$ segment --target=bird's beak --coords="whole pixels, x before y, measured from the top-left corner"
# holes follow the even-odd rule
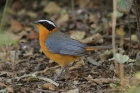
[[[34,24],[38,24],[38,21],[33,21]]]

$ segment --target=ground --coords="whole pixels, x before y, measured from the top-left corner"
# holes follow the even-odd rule
[[[56,0],[58,1],[50,0],[43,0],[39,1],[35,0],[13,0],[13,2],[8,2],[8,12],[2,18],[2,14],[4,14],[5,0],[1,0],[0,12],[0,16],[3,20],[3,28],[0,34],[0,46],[1,44],[0,53],[0,93],[139,93],[139,72],[140,68],[139,59],[139,41],[137,27],[137,18],[134,12],[134,7],[130,10],[129,14],[121,13],[117,13],[116,35],[115,39],[116,49],[116,53],[118,53],[117,60],[120,73],[123,69],[125,73],[117,74],[117,73],[113,57],[113,49],[105,50],[98,50],[89,52],[87,56],[84,56],[70,64],[69,65],[58,79],[57,81],[53,81],[54,78],[60,70],[60,66],[56,63],[48,58],[43,54],[39,44],[39,34],[37,26],[32,22],[41,19],[49,19],[54,21],[57,26],[63,33],[68,34],[72,38],[76,39],[83,43],[87,44],[89,46],[112,46],[112,18],[113,8],[112,1],[97,0],[70,0],[72,1],[64,0]]]

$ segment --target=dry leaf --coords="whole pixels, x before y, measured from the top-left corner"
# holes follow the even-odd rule
[[[5,86],[7,86],[5,84],[0,82],[0,87]]]
[[[89,21],[94,23],[94,27],[92,26],[94,28],[98,27],[97,26],[96,24],[98,23],[99,19],[99,15],[90,15],[89,17]],[[99,13],[98,12],[98,14],[99,14]]]
[[[140,80],[140,72],[136,72],[135,75],[136,78]]]
[[[35,31],[31,34],[28,34],[26,35],[27,39],[35,39],[39,38],[39,33]]]
[[[77,3],[80,7],[81,8],[89,7],[90,6],[86,6],[88,5],[86,4],[91,5],[89,4],[93,2],[88,3],[90,2],[87,0],[76,0],[73,2],[75,2],[77,6]]]
[[[82,40],[80,40],[81,42],[86,44],[89,43],[99,43],[101,40],[103,42],[102,36],[98,33],[94,34],[93,35]]]
[[[79,84],[79,81],[75,80],[74,80],[73,84],[75,85]]]
[[[36,18],[37,17],[37,13],[36,13],[32,11],[27,11],[26,14],[32,18]]]
[[[63,23],[67,22],[69,19],[69,15],[67,13],[62,15],[61,16],[56,22],[57,25],[58,23],[58,26]]]
[[[56,74],[58,74],[60,72],[60,68],[56,69],[55,70]]]
[[[10,50],[10,54],[9,57],[12,62],[15,60],[15,51],[16,53],[16,60],[20,59],[19,58],[20,53],[21,55],[21,51],[16,51],[12,50],[11,52]]]
[[[31,31],[32,29],[32,27],[26,26],[24,26],[24,30],[27,31]]]
[[[89,76],[85,78],[88,80],[92,80],[94,78],[90,75],[87,75]]]
[[[14,32],[15,33],[16,33],[22,30],[23,28],[23,27],[20,22],[14,19],[10,19],[11,23],[11,25],[10,30]]]
[[[70,37],[77,40],[82,40],[85,36],[86,33],[83,31],[70,31]]]
[[[66,92],[67,93],[79,93],[79,89],[73,89]]]
[[[92,64],[98,66],[102,65],[91,57],[87,57],[88,61]]]
[[[81,31],[88,31],[89,27],[82,22],[80,21],[76,21],[75,24],[77,29]]]
[[[42,87],[42,89],[49,90],[55,90],[55,86],[49,83],[45,83]]]
[[[112,53],[109,51],[108,50],[104,51],[101,55],[99,55],[101,59],[101,60],[105,60],[109,58],[109,57]]]
[[[45,7],[43,11],[48,13],[51,14],[56,14],[60,12],[61,8],[54,2],[49,2],[47,6]]]
[[[132,34],[131,37],[131,41],[135,42],[139,42],[139,40],[137,36],[138,35]],[[129,41],[130,41],[130,37],[128,38],[124,38],[124,40]]]
[[[114,83],[115,82],[116,83],[120,81],[118,78],[101,78],[93,79],[90,77],[85,78],[89,81],[87,82],[90,83],[95,82],[101,85],[104,83]]]
[[[80,61],[76,62],[77,63],[73,66],[69,68],[69,70],[73,70],[79,68],[80,68],[85,64],[83,60],[84,59],[80,59]]]
[[[0,59],[4,60],[8,60],[7,59],[9,56],[9,52],[0,52]]]
[[[18,12],[16,11],[20,10],[21,6],[19,2],[17,1],[13,3],[11,9],[13,12]]]
[[[8,90],[8,91],[13,93],[13,88],[9,86],[7,86],[3,83],[0,82],[0,87],[4,87],[3,86],[7,88],[4,88]],[[7,92],[6,91],[6,93],[7,93]]]

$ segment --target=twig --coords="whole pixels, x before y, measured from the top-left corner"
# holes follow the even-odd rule
[[[59,84],[48,78],[43,77],[39,76],[37,76],[37,78],[48,82],[55,85],[55,86],[59,86]],[[40,72],[35,72],[30,74],[26,74],[22,76],[18,77],[16,77],[17,81],[21,80],[20,79],[28,77],[33,75],[33,74],[37,75],[36,74],[42,73],[42,71]]]
[[[112,44],[113,48],[114,62],[116,70],[116,74],[118,77],[119,73],[118,63],[117,63],[115,54],[116,54],[115,41],[115,34],[116,20],[116,0],[113,0],[113,11],[112,24]]]
[[[130,45],[131,43],[131,32],[132,34],[130,26],[128,26],[130,38]],[[127,14],[128,16],[129,24],[131,24],[130,20],[130,16],[131,15]],[[129,46],[129,50],[130,48],[132,46]]]
[[[47,90],[37,89],[36,92],[39,93],[52,93],[54,91]]]
[[[120,63],[119,65],[120,71],[120,82],[121,86],[124,86],[124,63]],[[120,39],[120,49],[121,47],[120,54],[122,55],[123,53],[123,43],[124,45],[123,35]],[[120,59],[122,59],[122,56],[121,57]]]
[[[90,83],[95,82],[99,84],[108,83],[119,83],[120,79],[118,78],[100,78],[96,79],[91,79],[87,82]]]
[[[59,86],[59,84],[48,78],[44,77],[38,76],[39,79],[43,80],[55,85],[55,86]]]
[[[15,84],[15,78],[16,74],[15,70],[16,66],[16,62],[17,50],[17,44],[16,46],[17,42],[15,45],[15,53],[13,65],[13,77],[12,84],[13,90],[14,92]]]
[[[22,75],[24,76],[16,77],[17,81],[18,81],[23,78],[31,76],[34,74],[38,74],[40,72],[33,72],[35,73],[28,74]]]
[[[139,41],[140,39],[140,20],[139,16],[140,16],[139,14],[137,1],[135,0],[134,1],[134,5],[136,17],[137,21],[137,25],[138,35]]]
[[[76,18],[75,13],[74,3],[74,0],[71,0],[72,13],[73,20],[77,19]]]
[[[120,82],[121,86],[124,86],[125,85],[124,80],[124,64],[122,63],[121,62],[119,68],[120,66]]]

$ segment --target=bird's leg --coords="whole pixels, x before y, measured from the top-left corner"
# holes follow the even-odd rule
[[[57,75],[56,77],[55,75],[54,81],[56,81],[59,76],[60,76],[67,66],[66,66],[62,68],[61,69]]]

